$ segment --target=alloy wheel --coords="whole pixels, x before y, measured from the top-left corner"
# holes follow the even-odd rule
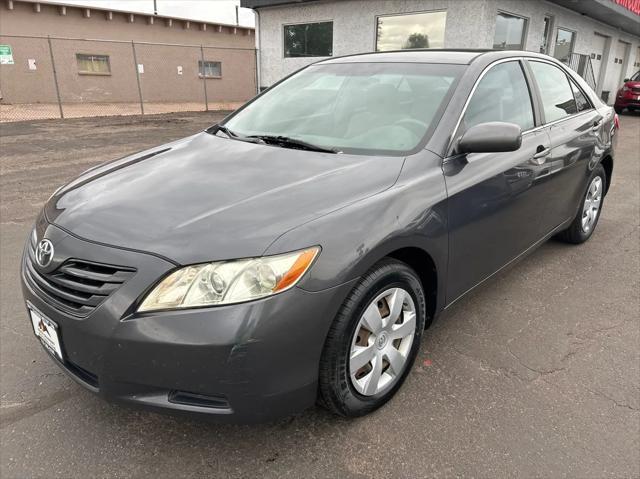
[[[602,199],[603,183],[601,176],[595,176],[589,186],[583,207],[582,220],[582,228],[585,233],[589,233],[593,228],[598,217]]]

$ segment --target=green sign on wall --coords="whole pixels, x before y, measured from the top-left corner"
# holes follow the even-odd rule
[[[0,44],[0,64],[6,65],[7,64],[14,64],[14,61],[12,53],[12,49],[10,45],[8,45]]]

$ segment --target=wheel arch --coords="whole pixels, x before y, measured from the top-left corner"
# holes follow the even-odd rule
[[[426,319],[425,326],[427,327],[432,323],[437,311],[439,282],[438,281],[438,270],[435,262],[429,253],[422,248],[410,246],[412,247],[404,247],[390,252],[385,256],[404,262],[414,270],[419,277],[425,294],[426,304]]]

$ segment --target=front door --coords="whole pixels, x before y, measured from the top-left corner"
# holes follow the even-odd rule
[[[547,233],[546,226],[540,220],[540,212],[546,203],[538,179],[543,172],[541,163],[550,151],[550,142],[547,129],[535,130],[534,111],[529,88],[520,62],[515,60],[493,65],[478,83],[464,115],[456,137],[460,137],[466,129],[480,123],[495,121],[515,123],[524,131],[522,145],[517,151],[502,153],[476,153],[454,156],[445,160],[443,167],[449,199],[449,263],[447,285],[447,302],[450,303],[495,272],[535,243]]]

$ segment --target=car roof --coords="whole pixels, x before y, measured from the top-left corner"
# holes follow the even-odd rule
[[[402,50],[364,53],[331,58],[317,62],[316,64],[351,63],[365,63],[369,62],[378,63],[425,63],[448,64],[470,64],[476,59],[483,56],[490,56],[492,60],[503,58],[528,56],[541,57],[546,56],[530,52],[518,51],[483,49],[416,49],[414,50]]]

